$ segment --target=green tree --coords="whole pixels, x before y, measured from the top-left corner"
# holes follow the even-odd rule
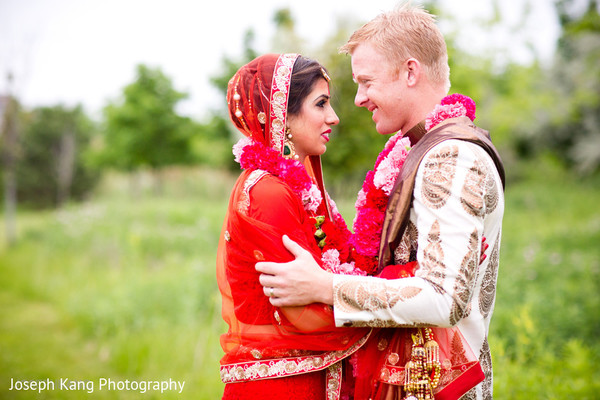
[[[25,116],[22,124],[22,133],[19,139],[20,155],[17,165],[17,191],[20,202],[42,207],[59,206],[71,199],[81,199],[93,189],[99,178],[99,172],[88,164],[88,152],[95,130],[94,124],[85,114],[80,106],[72,108],[61,106],[36,108]]]
[[[460,93],[470,96],[477,103],[476,124],[490,132],[491,138],[506,162],[531,156],[535,153],[535,147],[532,138],[539,127],[539,108],[552,107],[552,96],[546,88],[545,71],[537,61],[528,65],[510,61],[500,67],[495,67],[493,59],[487,56],[476,56],[456,47],[451,37],[447,40],[452,84],[450,93]],[[519,179],[520,169],[507,168],[508,180]]]
[[[175,90],[170,79],[158,68],[154,69],[143,65],[138,65],[136,80],[124,88],[122,99],[107,105],[104,110],[106,124],[105,129],[103,147],[99,160],[105,165],[124,171],[132,171],[142,168],[150,168],[155,171],[165,166],[189,163],[193,160],[189,142],[194,132],[194,125],[190,119],[177,114],[176,106],[179,101],[187,97],[187,94]]]
[[[17,200],[16,177],[16,167],[18,151],[18,138],[19,134],[18,117],[20,107],[19,103],[9,90],[9,95],[5,96],[0,96],[0,164],[3,170],[2,177],[3,184],[1,188],[4,200],[4,214],[6,238],[7,243],[12,246],[16,241],[16,216]],[[12,83],[12,75],[8,74],[9,89]]]
[[[289,8],[282,8],[275,11],[273,18],[276,30],[272,40],[271,51],[278,53],[304,53],[305,45],[305,41],[296,33],[295,26],[295,20]]]
[[[222,64],[221,69],[223,72],[210,78],[211,84],[221,92],[223,96],[223,104],[225,104],[225,98],[227,91],[227,85],[232,76],[236,73],[239,68],[255,58],[260,54],[254,49],[255,32],[251,29],[249,29],[244,33],[243,42],[243,52],[242,56],[239,60],[226,56],[222,57]]]
[[[538,114],[542,123],[531,139],[536,142],[538,148],[549,149],[568,165],[581,174],[590,174],[600,171],[600,63],[600,18],[598,2],[594,0],[589,0],[583,13],[577,12],[579,4],[573,1],[557,1],[557,12],[562,25],[562,32],[553,66],[547,75],[546,91],[553,99],[550,105],[539,110]]]
[[[196,132],[191,141],[191,152],[196,163],[214,168],[225,167],[232,169],[235,167],[240,168],[234,162],[232,154],[232,147],[231,131],[229,119],[221,115],[214,113],[207,121],[197,126]]]

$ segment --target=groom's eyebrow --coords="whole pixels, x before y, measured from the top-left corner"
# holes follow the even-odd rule
[[[369,76],[361,75],[360,74],[357,76],[353,74],[352,75],[353,81],[358,84],[361,81],[367,81],[371,78]]]

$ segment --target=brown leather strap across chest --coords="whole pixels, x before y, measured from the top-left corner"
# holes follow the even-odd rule
[[[494,162],[498,171],[504,188],[505,182],[505,172],[500,156],[492,143],[488,132],[473,125],[467,117],[460,117],[447,120],[425,134],[421,124],[414,128],[407,134],[411,139],[413,146],[406,159],[390,196],[384,220],[380,245],[378,272],[393,262],[392,256],[395,248],[397,248],[408,223],[413,196],[416,175],[420,164],[427,153],[435,146],[444,141],[454,139],[462,140],[474,143],[482,147],[490,156]],[[413,143],[414,138],[417,142]]]

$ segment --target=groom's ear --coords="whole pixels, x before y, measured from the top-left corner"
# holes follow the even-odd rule
[[[415,87],[421,77],[422,69],[421,63],[417,59],[413,58],[409,58],[405,63],[405,67],[406,81],[408,87]]]

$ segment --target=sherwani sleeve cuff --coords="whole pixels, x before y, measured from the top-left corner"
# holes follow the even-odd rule
[[[448,326],[448,314],[450,298],[441,293],[437,293],[432,285],[424,279],[418,278],[406,278],[389,280],[375,277],[343,275],[335,275],[333,282],[333,300],[335,324],[339,327],[404,327],[427,326]]]

